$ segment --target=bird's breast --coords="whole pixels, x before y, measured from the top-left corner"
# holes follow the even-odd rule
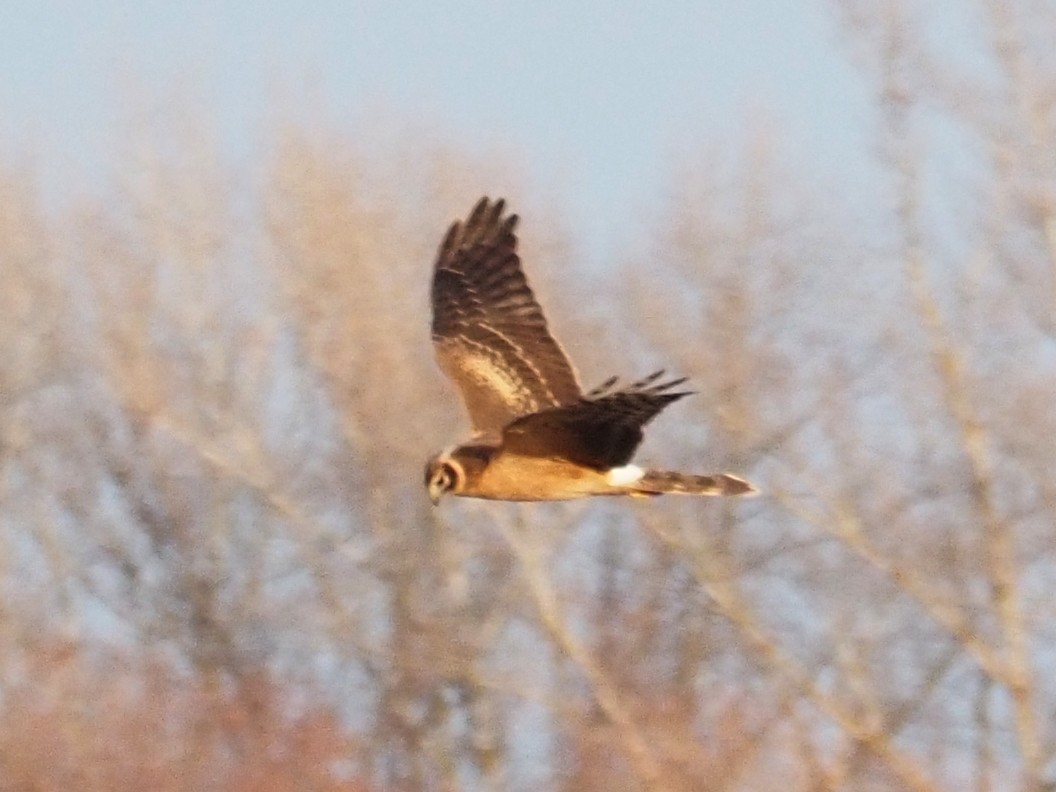
[[[478,483],[476,496],[505,500],[567,500],[606,492],[612,490],[603,473],[561,459],[523,456],[499,453],[483,471]]]

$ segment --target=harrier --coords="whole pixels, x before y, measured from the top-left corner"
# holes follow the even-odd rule
[[[504,200],[492,202],[486,197],[479,201],[466,221],[453,223],[439,247],[432,283],[432,335],[439,366],[459,388],[473,426],[474,437],[435,456],[426,464],[425,483],[434,506],[445,493],[468,497],[514,501],[564,500],[597,495],[651,496],[672,493],[695,495],[743,495],[755,492],[753,485],[732,474],[697,475],[647,469],[628,464],[643,437],[643,427],[666,406],[690,393],[677,389],[686,379],[665,379],[661,371],[621,388],[616,377],[583,394],[563,349],[553,338],[521,268],[516,239],[517,215],[504,213]]]

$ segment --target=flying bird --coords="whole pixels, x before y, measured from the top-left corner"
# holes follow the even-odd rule
[[[439,366],[460,390],[475,433],[468,442],[449,448],[427,461],[424,483],[435,506],[444,494],[508,501],[564,500],[599,495],[652,496],[673,493],[696,495],[747,495],[757,491],[749,482],[729,473],[701,475],[641,468],[629,463],[643,436],[643,429],[663,408],[691,392],[678,389],[686,378],[668,379],[661,371],[624,386],[614,377],[584,394],[566,354],[553,336],[523,272],[517,250],[517,214],[505,214],[505,201],[481,198],[465,221],[452,223],[442,242],[435,261],[431,293],[433,342]]]

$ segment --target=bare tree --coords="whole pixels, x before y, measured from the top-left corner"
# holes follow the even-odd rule
[[[111,182],[76,207],[47,219],[34,200],[32,172],[0,171],[0,333],[0,614],[0,785],[137,789],[174,778],[170,788],[697,790],[805,789],[1045,789],[1054,782],[1053,589],[1053,320],[1056,178],[1052,11],[1036,2],[979,3],[977,60],[964,63],[934,43],[941,12],[888,0],[863,0],[834,8],[875,103],[876,199],[864,225],[845,196],[817,186],[772,125],[760,123],[733,149],[688,154],[666,198],[640,220],[656,233],[602,274],[577,262],[559,207],[542,208],[508,166],[444,148],[370,150],[348,130],[280,125],[252,170],[226,163],[210,141],[209,121],[190,112],[132,133]],[[525,217],[523,249],[533,283],[586,383],[666,367],[691,377],[698,392],[656,421],[641,454],[675,466],[730,468],[762,483],[763,496],[743,503],[665,500],[526,505],[456,502],[431,510],[421,488],[421,462],[462,430],[459,401],[433,366],[426,313],[429,264],[443,229],[484,191],[506,194]],[[19,730],[28,722],[65,760],[51,764]]]

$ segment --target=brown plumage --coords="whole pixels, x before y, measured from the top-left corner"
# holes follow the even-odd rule
[[[629,463],[643,436],[643,429],[663,408],[691,392],[677,389],[686,379],[664,379],[662,370],[622,388],[615,377],[584,395],[568,358],[553,336],[522,270],[517,250],[517,215],[504,215],[505,201],[482,198],[464,223],[455,222],[444,237],[435,264],[431,296],[433,311],[432,334],[438,363],[462,394],[476,436],[469,442],[433,457],[427,464],[425,482],[435,504],[443,493],[502,500],[555,500],[598,495],[648,496],[669,493],[708,495],[750,494],[753,486],[730,473],[704,476],[638,469]]]
[[[518,216],[503,217],[504,201],[490,202],[485,198],[478,203],[464,224],[454,222],[441,244],[435,267],[432,288],[433,321],[432,332],[437,358],[443,370],[460,388],[476,432],[496,432],[512,419],[546,408],[569,403],[581,395],[576,376],[563,350],[550,334],[544,317],[521,269],[515,233]]]

